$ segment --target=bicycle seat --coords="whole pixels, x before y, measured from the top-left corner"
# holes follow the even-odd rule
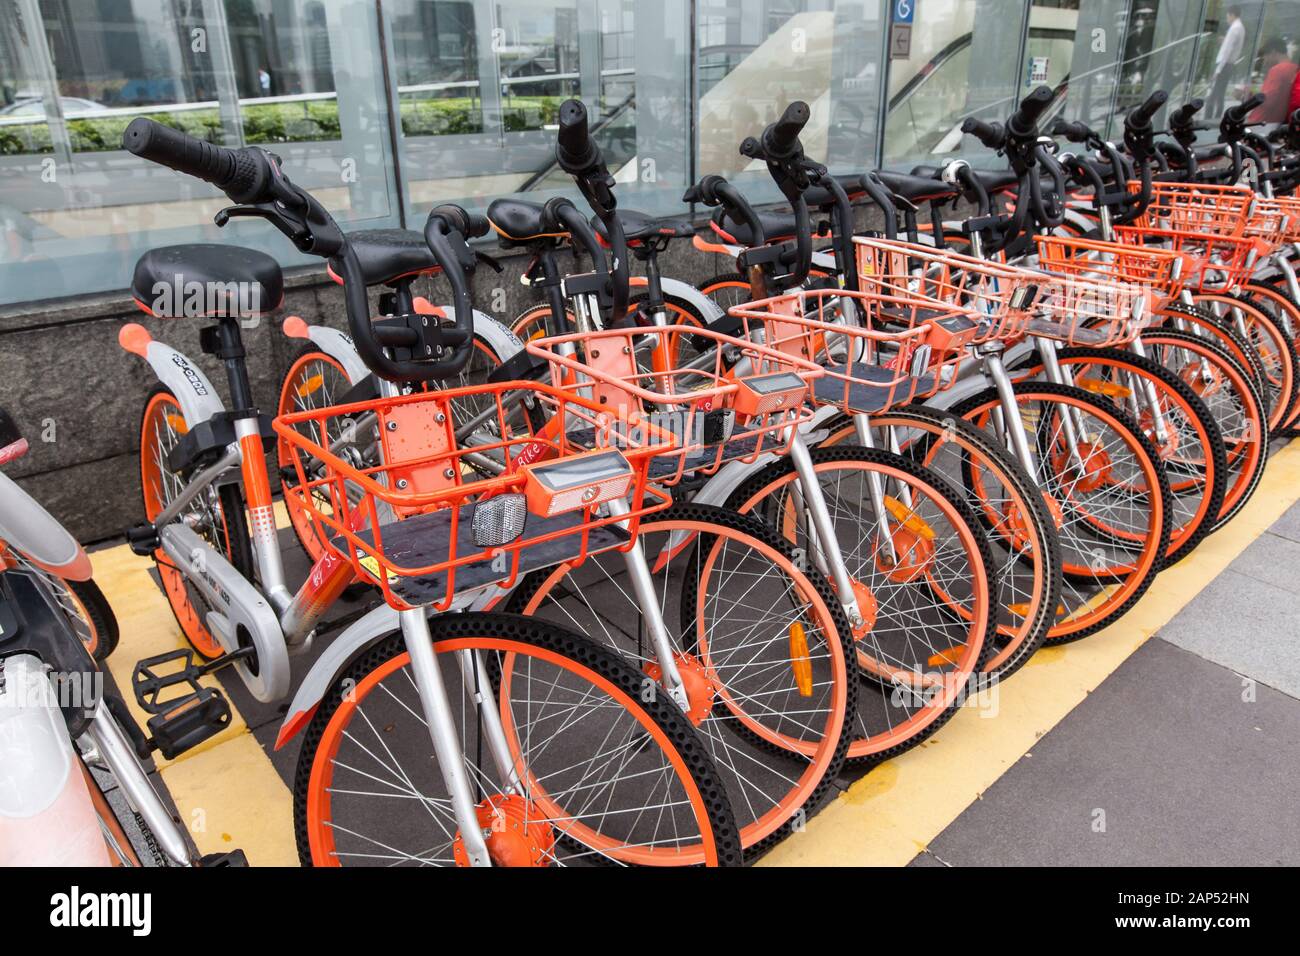
[[[628,245],[638,245],[646,240],[659,237],[670,238],[680,238],[694,235],[694,228],[688,220],[655,217],[635,210],[617,209],[616,215],[623,228]],[[604,224],[598,217],[592,216],[591,223],[602,243],[609,244]]]
[[[283,277],[279,264],[268,254],[239,246],[197,243],[161,247],[146,252],[136,263],[130,290],[136,302],[145,313],[158,318],[217,316],[253,317],[268,314],[279,307],[283,298]]]
[[[397,229],[371,229],[349,233],[349,242],[360,264],[366,286],[387,285],[392,286],[404,279],[423,274],[436,274],[440,269],[422,234],[413,230]],[[327,272],[335,282],[342,284],[341,267],[337,259],[331,259],[327,265]]]
[[[887,171],[877,171],[876,176],[887,189],[894,194],[915,204],[949,199],[958,195],[958,189],[940,179]]]
[[[516,243],[527,243],[549,238],[559,238],[567,236],[567,232],[551,221],[543,204],[514,199],[496,199],[487,208],[487,217],[494,230],[506,241]]]
[[[746,246],[753,245],[754,237],[748,223],[732,221],[725,208],[720,208],[714,212],[710,222],[711,229],[726,243]],[[780,241],[794,237],[796,230],[796,220],[794,214],[759,212],[758,217],[766,242]]]

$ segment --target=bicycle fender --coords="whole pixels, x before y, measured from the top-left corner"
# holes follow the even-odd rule
[[[191,427],[225,410],[224,403],[204,373],[182,353],[161,342],[152,339],[147,331],[137,323],[129,323],[119,331],[119,343],[124,349],[138,355],[147,361],[160,381],[176,398],[186,422]]]
[[[8,476],[0,472],[0,540],[24,556],[39,568],[64,579],[82,581],[90,579],[92,572],[90,561],[81,546],[60,523]]]
[[[661,278],[661,288],[664,295],[674,297],[688,302],[708,324],[724,317],[726,312],[714,301],[694,286],[681,280],[669,278]]]
[[[309,723],[318,706],[338,676],[358,654],[369,646],[400,627],[399,612],[386,604],[381,604],[353,623],[334,639],[308,671],[294,695],[278,733],[274,749],[279,750]]]
[[[371,374],[357,352],[350,336],[339,330],[319,325],[310,325],[297,316],[290,316],[283,322],[282,330],[288,337],[306,339],[341,366],[351,385],[356,385]]]

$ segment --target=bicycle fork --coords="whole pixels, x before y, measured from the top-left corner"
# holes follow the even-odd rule
[[[483,828],[478,819],[475,792],[465,761],[445,683],[434,651],[425,608],[416,608],[400,612],[399,619],[422,709],[429,732],[440,774],[451,800],[453,813],[466,854],[473,866],[492,866]],[[501,777],[503,793],[520,792],[523,787],[502,726],[496,701],[479,651],[465,650],[456,655],[466,692],[472,691],[479,733],[483,738]]]

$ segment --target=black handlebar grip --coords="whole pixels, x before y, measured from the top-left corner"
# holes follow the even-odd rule
[[[810,118],[810,110],[806,102],[794,101],[788,106],[779,120],[768,127],[764,134],[763,145],[768,154],[775,159],[786,158],[799,148],[798,137]]]
[[[973,117],[968,117],[962,124],[962,133],[969,135],[973,135],[987,147],[997,149],[1003,144],[1004,136],[1004,131],[1001,125],[997,123],[988,123]]]
[[[1094,134],[1092,130],[1080,121],[1069,122],[1059,118],[1053,126],[1051,132],[1051,136],[1061,136],[1074,143],[1086,143]]]
[[[266,153],[256,148],[231,149],[201,141],[183,132],[160,124],[144,117],[138,117],[128,125],[123,135],[123,148],[137,156],[213,184],[224,192],[236,203],[258,203],[270,198],[268,191],[274,173]]]
[[[429,219],[441,218],[451,230],[458,232],[466,239],[476,238],[486,235],[490,229],[490,225],[487,219],[480,215],[472,215],[458,205],[452,204],[443,204],[431,209]]]
[[[1238,122],[1244,122],[1248,114],[1266,101],[1262,93],[1255,93],[1247,99],[1239,104],[1226,110],[1223,119]]]
[[[1134,128],[1142,128],[1150,124],[1151,119],[1154,115],[1166,102],[1169,94],[1162,90],[1157,90],[1150,95],[1144,103],[1129,113],[1125,123]]]
[[[1017,137],[1026,138],[1037,135],[1037,121],[1053,99],[1053,90],[1049,87],[1042,84],[1022,100],[1018,109],[1008,120],[1006,125],[1009,133]]]
[[[1186,127],[1191,123],[1195,114],[1200,111],[1204,104],[1203,100],[1197,98],[1186,103],[1173,112],[1170,117],[1170,123],[1172,127]]]
[[[600,153],[589,133],[587,112],[582,102],[576,99],[568,99],[561,104],[558,113],[559,128],[556,151],[557,160],[563,169],[570,174],[580,173],[599,162]]]

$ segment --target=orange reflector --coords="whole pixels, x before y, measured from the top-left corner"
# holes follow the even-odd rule
[[[893,518],[909,530],[928,540],[932,540],[936,537],[933,528],[923,519],[900,501],[887,495],[884,500],[885,506]]]
[[[806,698],[811,697],[813,689],[812,667],[805,632],[801,623],[794,622],[789,625],[789,643],[791,658],[791,668],[800,695]]]
[[[168,424],[173,430],[179,434],[184,434],[188,432],[188,427],[183,416],[179,414],[169,413],[165,416]]]
[[[951,665],[955,665],[959,659],[962,651],[965,645],[955,645],[947,649],[939,652],[928,658],[927,665],[933,667],[941,666],[945,664]]]
[[[320,389],[323,384],[323,375],[317,374],[309,377],[297,386],[296,390],[298,397],[305,397],[312,394]]]
[[[1113,398],[1129,398],[1133,394],[1130,388],[1116,383],[1094,378],[1076,378],[1075,385],[1093,393]]]
[[[1028,615],[1030,607],[1029,603],[1014,603],[1006,606],[1010,612],[1019,616],[1024,617]],[[1062,616],[1065,612],[1065,607],[1062,605],[1058,605],[1057,612],[1057,616]]]

